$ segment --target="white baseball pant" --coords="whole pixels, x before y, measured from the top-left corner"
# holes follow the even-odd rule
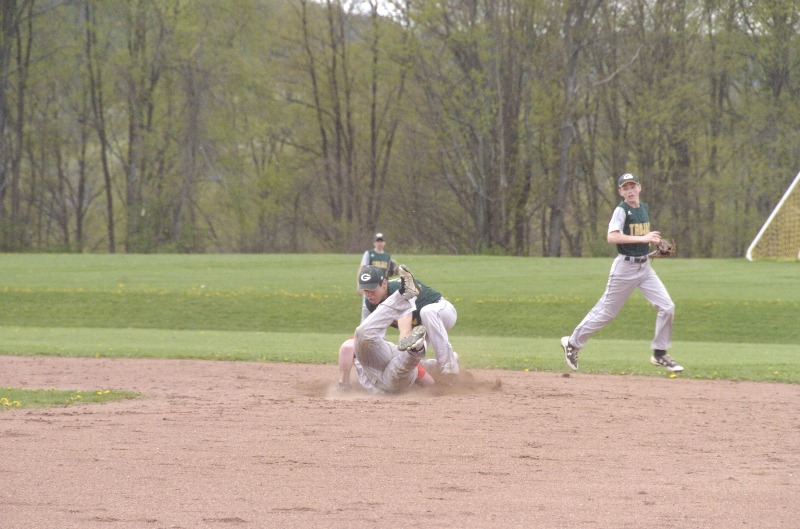
[[[404,299],[398,291],[387,298],[355,329],[355,353],[363,373],[375,388],[387,392],[401,391],[411,386],[416,380],[420,360],[424,355],[424,351],[418,356],[407,351],[400,351],[397,345],[384,339],[385,332],[392,322],[413,311],[415,304],[411,301]]]
[[[612,264],[605,292],[596,304],[575,329],[569,339],[570,343],[579,350],[585,346],[589,338],[614,319],[626,301],[636,288],[640,289],[645,298],[657,309],[657,314],[654,337],[650,347],[655,350],[667,350],[671,347],[672,326],[675,310],[675,306],[663,284],[648,260],[640,263],[625,260],[623,255],[618,255]]]
[[[439,369],[442,374],[459,374],[459,365],[447,332],[453,328],[457,320],[457,311],[451,303],[443,297],[437,302],[429,304],[420,310],[421,323],[425,326],[427,334],[427,341],[433,347]]]

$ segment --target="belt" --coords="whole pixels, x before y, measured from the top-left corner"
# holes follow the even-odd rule
[[[626,255],[623,260],[636,263],[642,263],[647,262],[648,258],[648,256],[647,255],[643,256],[634,256]]]

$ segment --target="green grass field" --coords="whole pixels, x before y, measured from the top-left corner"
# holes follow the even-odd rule
[[[106,402],[124,399],[136,398],[138,394],[129,391],[105,390],[96,390],[90,391],[76,390],[68,391],[51,389],[47,390],[40,390],[5,388],[0,388],[0,411],[18,408],[28,408],[47,407]]]
[[[117,357],[153,357],[335,364],[340,343],[352,334],[360,315],[360,300],[354,286],[359,255],[98,255],[0,254],[0,282],[0,354]],[[604,291],[611,258],[573,259],[422,255],[398,257],[424,282],[442,293],[455,304],[460,318],[450,337],[466,368],[566,371],[558,339],[571,331]],[[654,263],[677,306],[672,354],[686,369],[680,377],[800,383],[800,262],[673,259]],[[667,376],[666,372],[649,365],[650,345],[656,312],[637,291],[613,323],[593,337],[581,355],[581,372]]]

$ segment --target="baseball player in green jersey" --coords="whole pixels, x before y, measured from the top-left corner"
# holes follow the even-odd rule
[[[386,330],[391,324],[408,316],[415,310],[415,303],[422,294],[422,286],[405,266],[401,265],[399,269],[399,284],[392,294],[379,301],[379,290],[386,290],[386,281],[381,270],[376,267],[367,267],[359,278],[362,285],[375,287],[370,289],[364,288],[365,304],[368,300],[374,307],[355,330],[354,339],[354,350],[359,380],[366,389],[375,392],[397,392],[409,388],[418,378],[420,361],[426,356],[426,328],[421,325],[415,326],[397,345],[385,339]]]
[[[454,306],[437,291],[416,280],[420,292],[414,301],[414,309],[391,322],[384,329],[384,334],[389,325],[399,328],[401,340],[419,326],[423,326],[426,331],[426,337],[433,347],[436,358],[426,361],[426,369],[432,370],[444,378],[457,375],[459,371],[458,357],[449,341],[448,331],[452,329],[457,320],[457,312]],[[405,273],[409,273],[407,268],[401,265],[399,279],[387,280],[382,269],[372,266],[366,267],[358,278],[361,292],[364,296],[362,307],[362,323],[397,292],[403,289]],[[343,343],[339,351],[339,389],[348,388],[351,369],[355,365],[359,381],[367,390],[372,389],[372,381],[367,378],[355,351],[355,341],[351,339]],[[421,385],[431,385],[433,380],[423,369],[417,382]]]
[[[623,200],[614,210],[608,229],[607,241],[617,246],[618,254],[612,264],[605,292],[595,305],[569,336],[562,337],[561,344],[568,366],[573,370],[577,370],[579,353],[591,336],[613,320],[634,290],[638,287],[644,296],[657,310],[655,334],[651,344],[653,351],[650,363],[663,367],[672,372],[679,372],[683,370],[667,352],[670,347],[675,306],[662,282],[650,264],[648,256],[649,244],[658,244],[661,239],[660,231],[651,231],[648,205],[640,200],[641,185],[637,177],[627,172],[618,179],[618,191]]]

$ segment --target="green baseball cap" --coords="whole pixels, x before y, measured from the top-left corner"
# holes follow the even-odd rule
[[[365,267],[361,272],[358,279],[360,289],[367,290],[372,290],[379,287],[385,278],[384,270],[376,266],[371,265]]]

